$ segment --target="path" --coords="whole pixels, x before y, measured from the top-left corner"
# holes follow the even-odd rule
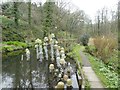
[[[90,82],[91,88],[104,88],[101,83],[97,76],[93,70],[87,57],[82,51],[81,49],[80,54],[80,55],[82,59],[83,71],[89,82]]]

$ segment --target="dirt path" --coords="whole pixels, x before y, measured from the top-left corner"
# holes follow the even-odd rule
[[[80,51],[80,55],[82,59],[83,71],[89,82],[90,82],[91,88],[95,88],[93,89],[98,88],[102,88],[100,89],[104,88],[99,79],[93,70],[87,57],[82,51]]]

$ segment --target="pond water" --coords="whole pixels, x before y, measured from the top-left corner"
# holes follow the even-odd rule
[[[28,62],[26,59],[25,53],[22,53],[18,55],[12,56],[2,57],[2,88],[48,88],[49,86],[49,81],[48,81],[50,76],[49,75],[49,70],[48,72],[49,68],[49,62],[51,61],[43,59],[43,61],[41,62],[37,60],[36,55],[36,50],[34,49],[30,49],[31,54],[30,59]],[[74,69],[75,64],[73,60],[69,60],[70,64],[71,62]],[[22,62],[21,57],[23,54],[23,60]]]

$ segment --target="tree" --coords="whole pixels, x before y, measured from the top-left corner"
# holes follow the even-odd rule
[[[18,27],[18,21],[19,17],[18,14],[19,16],[18,7],[18,2],[13,2],[14,4],[13,3],[14,7],[14,20],[16,28]]]
[[[96,23],[95,21],[94,27],[97,27],[93,30],[95,31],[96,30],[95,34],[100,35],[98,36],[103,35],[111,35],[116,34],[117,30],[117,17],[116,19],[117,16],[116,11],[110,10],[104,7],[105,8],[103,8],[97,12]]]
[[[29,0],[28,5],[28,22],[30,26],[31,24],[31,0]]]
[[[120,0],[118,3],[118,30],[120,30]]]
[[[118,3],[118,42],[119,46],[118,44],[119,47],[118,47],[120,51],[120,0]],[[119,71],[119,73],[120,73],[120,72]]]
[[[7,3],[9,2],[5,3],[4,2],[1,6],[2,10],[2,15],[4,15],[8,17],[9,18],[13,17],[14,16],[14,12],[13,14],[14,10],[13,3],[11,2]]]
[[[2,9],[2,14],[4,15],[8,15],[9,13],[8,12],[8,8],[10,8],[10,4],[8,3],[3,3],[1,7]]]
[[[48,35],[53,28],[54,24],[53,26],[53,16],[52,18],[53,8],[55,3],[54,2],[46,1],[43,7],[44,11],[43,24],[43,26],[44,36]]]
[[[100,37],[100,20],[99,11],[98,14],[97,19],[98,23],[97,27],[98,29],[98,34]]]

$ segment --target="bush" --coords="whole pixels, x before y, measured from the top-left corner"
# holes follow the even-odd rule
[[[118,72],[120,70],[120,66],[118,62],[118,56],[119,55],[115,54],[111,56],[108,61],[109,61],[108,65],[107,65],[109,69],[110,67],[110,70],[115,70],[113,71]]]
[[[86,46],[85,48],[85,52],[90,53],[92,55],[96,56],[96,54],[97,50],[95,46]]]
[[[90,36],[87,34],[82,35],[80,38],[80,42],[81,40],[82,45],[87,46]]]
[[[97,51],[96,54],[96,56],[103,60],[105,63],[108,63],[108,60],[107,59],[111,57],[112,54],[113,56],[114,51],[118,48],[118,44],[117,39],[116,39],[112,37],[98,37],[94,38],[94,45]]]

